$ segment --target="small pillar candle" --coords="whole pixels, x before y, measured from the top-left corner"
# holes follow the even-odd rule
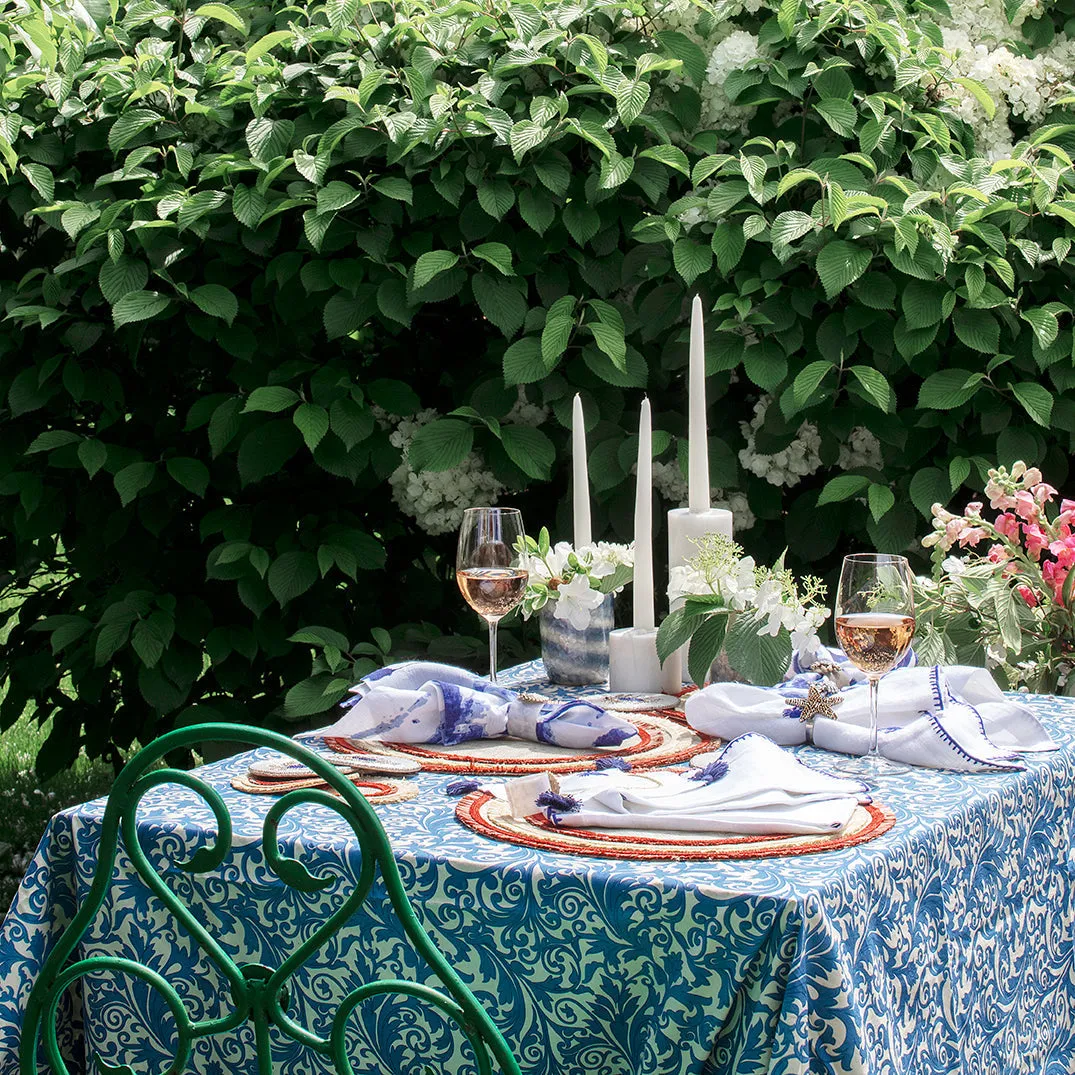
[[[576,550],[592,543],[592,534],[585,425],[581,396],[577,393],[573,403],[572,426],[573,497],[573,508],[574,546]]]
[[[672,690],[667,687],[668,679],[657,656],[655,628],[631,627],[610,632],[609,649],[610,666],[609,677],[610,690],[614,692],[647,693],[678,693],[682,688],[682,682],[676,682]],[[678,654],[673,654],[672,661],[678,664]]]

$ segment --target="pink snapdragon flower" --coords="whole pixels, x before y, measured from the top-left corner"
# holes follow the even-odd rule
[[[1028,555],[1035,561],[1039,560],[1043,550],[1050,546],[1050,539],[1041,526],[1036,523],[1023,524],[1022,530],[1025,536],[1025,542]]]
[[[981,540],[989,536],[987,530],[982,527],[973,527],[963,526],[959,532],[958,539],[960,547],[964,548],[969,545],[972,547],[977,546]]]
[[[1042,481],[1034,485],[1030,491],[1034,498],[1037,504],[1041,505],[1052,501],[1057,494],[1057,490],[1053,487]]]
[[[1043,579],[1053,588],[1055,600],[1059,604],[1063,604],[1063,589],[1070,569],[1063,567],[1054,561],[1047,561],[1042,568]]]
[[[1037,595],[1027,585],[1021,585],[1016,588],[1017,592],[1027,605],[1032,608],[1037,607],[1039,603]]]
[[[1020,490],[1015,495],[1014,510],[1022,519],[1032,521],[1037,519],[1039,512],[1039,505],[1032,494],[1028,491],[1024,490]]]
[[[994,523],[995,528],[999,534],[1014,544],[1018,544],[1020,540],[1020,523],[1016,516],[1007,511],[998,516]]]
[[[999,543],[994,543],[988,551],[987,557],[993,564],[1003,564],[1008,562],[1012,557],[1011,551],[1005,546]]]

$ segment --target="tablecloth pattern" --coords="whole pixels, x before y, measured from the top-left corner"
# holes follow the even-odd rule
[[[1075,700],[1038,697],[1029,700],[1064,749],[1032,759],[1025,774],[964,775],[918,770],[885,780],[877,795],[898,815],[895,829],[870,844],[816,856],[720,863],[642,863],[587,859],[495,843],[460,826],[444,788],[453,778],[422,773],[419,798],[379,809],[418,915],[504,1032],[527,1075],[856,1075],[1057,1075],[1075,1072],[1075,911],[1071,834],[1075,786]],[[181,787],[163,788],[144,799],[138,830],[164,876],[230,949],[250,961],[274,963],[319,922],[358,874],[343,824],[325,811],[303,807],[286,816],[280,836],[309,867],[334,873],[333,886],[310,897],[287,888],[266,867],[259,840],[268,800],[230,790],[229,779],[248,765],[247,755],[206,767],[201,774],[222,792],[235,818],[235,852],[218,872],[193,878],[170,866],[204,841],[213,819],[200,800]],[[21,1007],[41,961],[90,883],[102,806],[98,801],[63,812],[52,819],[0,934],[0,1075],[16,1072]],[[121,952],[152,964],[176,983],[196,1018],[224,1011],[219,976],[189,938],[178,934],[121,855],[116,883],[83,948],[83,955]],[[294,979],[292,1011],[320,1030],[339,1000],[370,972],[425,978],[377,888],[363,913]],[[67,1013],[62,1029],[75,1059],[90,1051],[155,1072],[170,1055],[171,1028],[163,1004],[139,983],[101,978],[85,983],[83,1036],[78,1012]],[[354,1025],[353,1065],[357,1075],[464,1074],[473,1070],[447,1027],[407,1002],[385,1001],[365,1007]],[[190,1069],[208,1074],[254,1072],[250,1039],[240,1035],[198,1045]],[[280,1043],[278,1069],[296,1075],[325,1071],[319,1058],[296,1044]],[[531,664],[511,671],[509,684],[544,687]],[[823,764],[827,756],[803,747],[804,755]]]

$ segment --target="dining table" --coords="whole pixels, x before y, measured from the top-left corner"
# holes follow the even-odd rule
[[[914,767],[879,778],[872,791],[896,822],[874,840],[811,854],[694,860],[591,857],[497,841],[459,823],[450,773],[419,772],[413,799],[376,806],[412,902],[424,926],[502,1031],[526,1075],[1049,1075],[1075,1072],[1075,867],[1071,858],[1075,802],[1075,698],[1023,695],[1060,749],[1027,757],[1024,771],[968,774]],[[276,964],[337,907],[360,871],[354,835],[338,814],[304,805],[285,814],[277,837],[287,852],[333,880],[324,890],[306,894],[286,885],[266,864],[261,828],[273,797],[236,791],[231,782],[251,764],[244,753],[200,767],[196,774],[220,791],[234,818],[233,852],[212,872],[191,875],[175,866],[213,838],[216,823],[204,801],[187,788],[172,784],[149,791],[138,812],[138,836],[169,884],[226,949],[247,961]],[[51,820],[0,931],[0,1075],[17,1072],[22,1008],[43,961],[88,888],[96,863],[104,799],[63,810]],[[81,946],[80,956],[123,955],[153,966],[174,983],[193,1018],[222,1013],[228,994],[216,965],[176,925],[134,872],[121,845],[110,894]],[[174,1026],[163,1001],[140,979],[94,974],[60,1010],[58,1032],[71,1072],[88,1071],[90,1057],[152,1073],[164,1071],[175,1047]],[[381,975],[431,980],[392,914],[385,891],[376,885],[366,905],[293,977],[288,999],[298,1020],[321,1028],[357,982]],[[349,1026],[354,1075],[465,1075],[475,1069],[451,1026],[413,1000],[383,998],[360,1007]],[[252,1035],[244,1032],[198,1042],[187,1069],[208,1075],[256,1072]],[[500,674],[502,685],[567,697],[601,689],[553,687],[533,661]],[[327,1062],[297,1042],[276,1041],[277,1071],[320,1075]],[[798,757],[822,766],[834,756],[801,746]]]

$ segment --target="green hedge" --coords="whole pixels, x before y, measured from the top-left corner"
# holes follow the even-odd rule
[[[991,106],[984,86],[954,73],[939,31],[945,4],[783,2],[664,15],[622,3],[444,3],[205,4],[179,13],[156,1],[29,8],[8,3],[0,31],[0,385],[8,409],[0,438],[4,563],[11,586],[38,585],[11,613],[1,728],[32,702],[58,719],[41,764],[50,770],[177,722],[234,717],[259,722],[311,715],[332,706],[352,677],[395,645],[460,656],[439,631],[466,622],[452,580],[452,530],[462,504],[496,496],[521,503],[531,524],[564,522],[570,397],[582,390],[589,414],[597,532],[630,537],[634,421],[643,388],[654,398],[659,487],[671,501],[681,496],[686,298],[699,287],[708,300],[713,481],[751,527],[741,538],[762,558],[790,545],[791,563],[827,566],[848,542],[907,548],[928,509],[998,461],[1040,461],[1060,485],[1075,424],[1075,380],[1067,290],[1075,209],[1065,100],[999,164],[975,156],[974,133],[952,99],[957,92]],[[730,39],[757,43],[750,62],[719,72],[706,42]],[[716,92],[730,122],[707,130]]]

